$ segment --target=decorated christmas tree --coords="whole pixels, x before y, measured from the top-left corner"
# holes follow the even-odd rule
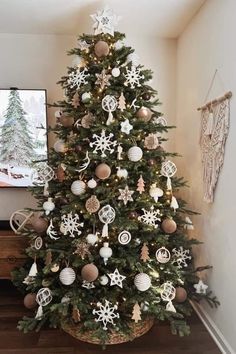
[[[55,105],[58,109],[56,113],[57,123],[53,130],[58,138],[44,167],[36,168],[38,176],[33,192],[38,201],[38,208],[20,230],[31,240],[27,253],[32,259],[29,265],[15,273],[15,282],[26,294],[24,302],[27,308],[37,307],[31,318],[25,317],[19,324],[19,328],[25,331],[41,328],[44,324],[62,328],[78,338],[96,343],[115,343],[128,340],[144,333],[150,328],[154,320],[169,321],[173,333],[184,335],[190,332],[185,318],[192,312],[189,300],[207,299],[210,304],[217,305],[217,301],[211,294],[199,275],[209,267],[194,268],[192,246],[198,244],[197,240],[190,238],[188,234],[193,227],[185,202],[176,196],[180,188],[185,185],[183,179],[176,176],[177,168],[172,159],[177,154],[164,151],[162,144],[166,139],[161,136],[170,128],[157,108],[159,104],[156,91],[148,85],[153,73],[139,64],[133,49],[125,44],[125,35],[113,30],[118,19],[110,10],[106,9],[93,15],[95,34],[79,36],[78,47],[70,51],[70,55],[76,56],[76,64],[68,69],[68,73],[61,79],[60,83],[65,93],[65,99]]]
[[[6,112],[4,116],[4,122],[1,128],[0,133],[0,161],[13,166],[29,166],[32,160],[33,148],[33,144],[31,136],[27,119],[25,117],[25,113],[22,106],[22,102],[19,96],[19,92],[15,89],[11,89],[9,96],[9,100]]]

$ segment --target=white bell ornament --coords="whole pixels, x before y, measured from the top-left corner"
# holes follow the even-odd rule
[[[105,266],[106,265],[108,260],[112,255],[112,250],[109,246],[109,243],[104,241],[103,246],[99,251],[100,256],[103,258],[104,262]]]
[[[156,183],[155,183],[151,185],[149,191],[149,195],[153,198],[155,202],[158,202],[158,198],[163,196],[164,193],[162,189],[158,188],[156,185]]]

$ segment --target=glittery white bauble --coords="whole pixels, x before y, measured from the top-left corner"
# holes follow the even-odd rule
[[[106,264],[108,259],[112,256],[112,250],[109,246],[109,243],[105,242],[104,242],[103,246],[99,251],[100,256],[104,259],[104,263]]]
[[[88,234],[86,238],[86,240],[89,244],[93,245],[98,241],[98,237],[97,234]]]
[[[128,157],[130,161],[136,162],[142,159],[143,153],[142,149],[141,148],[137,146],[135,146],[131,147],[128,151]]]
[[[73,269],[69,267],[67,267],[63,269],[60,273],[59,278],[62,284],[66,285],[70,285],[75,281],[76,275]]]
[[[120,69],[118,68],[113,68],[111,74],[112,72],[112,76],[115,77],[119,77],[120,73]]]
[[[108,284],[109,280],[109,279],[106,275],[102,275],[99,279],[100,284],[104,286]]]
[[[82,181],[74,181],[71,186],[71,190],[74,195],[80,195],[84,193],[85,193],[86,184]]]
[[[144,273],[139,273],[141,274],[136,275],[134,281],[134,283],[137,289],[141,291],[145,291],[149,289],[151,285],[151,280],[148,274]]]
[[[43,203],[43,209],[45,210],[45,214],[48,215],[49,215],[50,212],[54,210],[55,206],[55,205],[52,200],[52,198],[48,198],[48,200]]]
[[[97,186],[97,182],[93,179],[90,179],[87,183],[88,187],[92,189],[93,189]]]
[[[90,101],[91,97],[91,93],[87,92],[83,93],[81,97],[82,101],[82,102],[86,103]]]
[[[54,144],[54,149],[56,152],[63,153],[67,151],[67,149],[66,145],[64,141],[59,139],[60,140],[57,140]]]

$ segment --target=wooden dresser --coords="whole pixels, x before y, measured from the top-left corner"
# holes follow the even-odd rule
[[[0,231],[0,279],[11,279],[11,272],[14,268],[22,266],[25,262],[26,258],[24,251],[27,246],[27,241],[22,235],[17,235],[12,231],[6,230],[8,231]]]

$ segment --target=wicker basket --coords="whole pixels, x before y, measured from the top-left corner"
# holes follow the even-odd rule
[[[69,334],[77,339],[88,343],[97,344],[102,344],[107,345],[118,344],[126,342],[131,341],[143,335],[149,331],[152,327],[154,323],[154,318],[148,318],[138,323],[130,322],[129,326],[131,331],[128,335],[126,334],[113,331],[110,332],[109,339],[105,343],[101,343],[101,339],[94,337],[94,333],[91,331],[81,332],[81,324],[71,324],[67,323],[62,325],[62,329]]]

